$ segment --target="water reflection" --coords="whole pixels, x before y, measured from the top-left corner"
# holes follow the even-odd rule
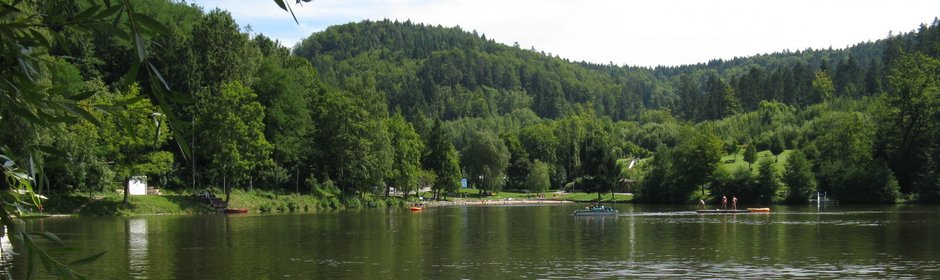
[[[593,218],[570,216],[579,205],[561,206],[432,208],[419,213],[396,209],[383,209],[300,215],[205,216],[74,219],[50,220],[44,225],[71,244],[81,244],[90,250],[62,257],[70,261],[103,250],[113,251],[94,265],[79,268],[98,279],[289,279],[506,279],[533,278],[600,279],[645,277],[663,278],[929,278],[940,273],[940,206],[833,208],[818,213],[815,207],[779,207],[769,214],[714,215],[689,212],[690,207],[672,206],[616,205],[621,216]],[[15,256],[19,264],[25,263],[23,256]],[[42,275],[36,279],[56,279]]]
[[[6,226],[0,224],[0,279],[11,279],[12,277],[10,270],[13,264],[13,247],[10,241]]]
[[[147,274],[149,266],[148,251],[147,220],[136,217],[135,219],[128,219],[126,222],[128,246],[127,245],[128,257],[128,263],[131,276],[135,279],[148,279]]]

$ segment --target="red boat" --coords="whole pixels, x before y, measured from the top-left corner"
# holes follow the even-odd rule
[[[246,208],[225,208],[224,211],[224,213],[231,214],[248,213],[250,209]]]
[[[419,207],[410,207],[410,210],[413,212],[419,212],[423,210],[423,208]]]

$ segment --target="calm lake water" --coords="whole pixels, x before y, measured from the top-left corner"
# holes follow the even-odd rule
[[[73,260],[105,250],[107,254],[93,264],[77,267],[78,271],[98,279],[520,279],[573,278],[577,279],[707,277],[753,278],[776,277],[799,278],[835,277],[842,278],[932,278],[940,276],[940,206],[831,206],[824,208],[775,206],[771,214],[695,214],[691,206],[613,205],[621,211],[618,217],[572,217],[571,212],[585,205],[436,208],[417,213],[398,209],[378,209],[299,215],[215,215],[118,218],[51,218],[26,222],[24,226],[30,230],[56,232],[68,245],[81,248],[77,251],[53,253],[62,259]],[[8,253],[21,246],[3,239],[4,261],[13,263],[13,274],[22,280],[25,273],[25,257]],[[52,278],[40,268],[38,279]]]

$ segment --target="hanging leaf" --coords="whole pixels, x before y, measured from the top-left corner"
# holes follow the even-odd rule
[[[146,57],[146,48],[144,40],[142,36],[139,32],[135,32],[134,35],[137,52],[138,56],[139,62],[143,62]]]
[[[169,29],[164,25],[158,21],[147,15],[140,13],[134,13],[134,20],[152,31],[162,34],[166,34],[169,33]]]
[[[286,11],[288,11],[288,7],[287,9],[285,2],[282,0],[274,0],[275,3],[282,9]]]
[[[61,240],[58,236],[53,233],[46,231],[47,232],[37,233],[33,233],[33,235],[41,236],[42,237],[60,246],[65,246],[65,242]]]
[[[95,261],[108,252],[104,251],[81,259],[70,262],[68,265],[73,266],[83,265],[86,264],[91,263]]]
[[[96,92],[94,91],[89,90],[84,92],[67,97],[69,99],[75,101],[80,101],[85,100],[95,95]]]
[[[148,63],[149,68],[152,72],[158,79],[159,80],[166,90],[170,90],[170,88],[168,84],[163,77],[159,71],[153,64],[148,62],[147,65]]]

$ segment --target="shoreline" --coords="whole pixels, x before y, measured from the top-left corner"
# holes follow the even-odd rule
[[[519,193],[503,192],[502,197],[492,196],[482,198],[470,197],[466,194],[438,201],[425,199],[420,201],[417,197],[400,197],[392,196],[387,198],[378,196],[360,197],[353,197],[347,202],[335,197],[326,198],[303,194],[282,194],[260,191],[234,191],[231,198],[230,207],[249,208],[251,213],[299,213],[371,208],[405,208],[417,204],[427,207],[463,207],[533,205],[557,205],[590,202],[582,200],[588,198],[595,199],[595,195],[585,194],[564,194],[569,197],[540,198]],[[205,201],[199,197],[185,192],[181,193],[166,193],[159,195],[131,196],[128,204],[123,203],[123,197],[118,195],[81,194],[57,195],[44,202],[46,209],[44,214],[59,217],[92,216],[140,216],[194,214],[210,214],[216,212],[207,207]],[[631,197],[624,198],[622,194],[618,199],[611,198],[601,203],[627,203]]]
[[[564,200],[534,200],[530,199],[512,200],[507,200],[503,199],[499,200],[485,200],[475,199],[473,200],[435,201],[420,202],[424,207],[436,207],[459,206],[479,206],[498,205],[502,206],[521,205],[557,204],[563,204],[578,203],[574,201]]]

